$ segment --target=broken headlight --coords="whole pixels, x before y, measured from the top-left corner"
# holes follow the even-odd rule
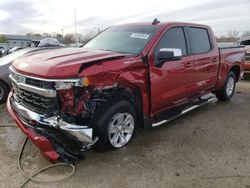
[[[70,89],[74,86],[82,87],[83,86],[89,86],[90,82],[88,78],[87,77],[83,77],[83,78],[68,80],[59,80],[55,82],[55,87],[57,90]]]
[[[72,82],[68,82],[58,81],[56,82],[55,83],[55,87],[57,90],[68,89],[72,88],[73,85],[74,87],[74,83]]]

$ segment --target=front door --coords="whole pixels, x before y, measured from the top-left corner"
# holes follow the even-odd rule
[[[187,97],[190,95],[190,88],[192,88],[194,76],[193,71],[193,60],[192,56],[187,56],[187,43],[185,38],[184,31],[182,27],[175,27],[167,30],[162,37],[156,47],[149,55],[149,61],[154,61],[155,66],[151,66],[150,70],[151,88],[151,115],[176,105],[186,102]],[[182,53],[182,58],[179,60],[172,60],[164,62],[161,66],[159,66],[158,57],[158,51],[163,48],[176,48],[181,49]]]

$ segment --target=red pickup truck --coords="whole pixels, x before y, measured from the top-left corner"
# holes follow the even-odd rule
[[[171,22],[161,23],[155,21],[151,23],[143,23],[129,24],[111,27],[101,33],[90,41],[82,48],[67,48],[44,51],[40,53],[36,52],[27,54],[15,60],[10,68],[10,75],[13,85],[13,90],[9,95],[7,107],[11,115],[19,127],[40,149],[43,155],[48,159],[53,161],[59,159],[69,162],[81,159],[85,151],[93,147],[98,150],[105,151],[113,148],[121,148],[130,142],[134,136],[137,127],[154,127],[165,123],[214,99],[206,95],[213,92],[219,100],[226,101],[233,97],[236,82],[240,80],[242,76],[245,52],[244,48],[237,47],[218,49],[212,30],[208,26],[195,24]]]

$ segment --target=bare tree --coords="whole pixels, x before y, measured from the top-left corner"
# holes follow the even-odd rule
[[[56,32],[52,32],[50,36],[55,38],[60,39],[62,38],[62,35]]]
[[[92,38],[94,37],[90,34],[78,34],[78,38],[80,43],[85,43],[87,42]]]
[[[228,32],[227,36],[230,42],[234,42],[238,40],[239,38],[239,32],[236,30],[232,30]]]
[[[75,41],[74,35],[70,33],[71,34],[67,34],[63,36],[63,41],[67,44],[74,43]]]
[[[62,39],[62,35],[58,33],[55,35],[55,38],[60,39]]]
[[[216,37],[217,42],[231,42],[228,37],[224,36],[220,36],[222,37]]]
[[[51,37],[51,34],[50,34],[46,32],[42,34],[42,36],[47,37]]]
[[[250,31],[245,31],[242,35],[242,37],[250,37]]]

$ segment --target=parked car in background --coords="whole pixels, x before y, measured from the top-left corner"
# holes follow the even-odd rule
[[[1,46],[0,47],[0,59],[3,55],[4,57],[5,49],[6,51],[5,47]]]
[[[246,60],[244,66],[244,73],[249,74],[250,74],[250,35],[249,37],[245,37],[240,39],[240,40],[236,42],[236,45],[244,45],[246,50],[246,54],[245,59]]]
[[[62,159],[69,163],[81,159],[84,153],[93,146],[100,151],[104,151],[125,146],[134,138],[136,126],[155,127],[165,123],[213,100],[213,97],[206,98],[206,94],[215,93],[218,99],[223,101],[230,100],[234,93],[236,84],[242,76],[245,51],[243,47],[234,46],[226,48],[218,48],[214,35],[210,27],[204,25],[172,22],[164,23],[154,20],[153,23],[136,23],[111,27],[95,37],[81,48],[71,48],[57,49],[41,53],[29,53],[15,60],[10,68],[10,75],[13,85],[13,92],[9,94],[7,105],[9,112],[22,131],[29,137],[42,152],[43,156],[52,161]]]
[[[10,48],[6,47],[3,52],[2,56],[5,56],[19,50],[23,49],[25,48],[19,47],[14,47]]]
[[[2,52],[1,58],[2,57],[8,54],[9,50],[9,48],[7,47],[6,48],[2,48],[0,51]]]
[[[12,53],[19,50],[24,49],[21,47],[14,47],[10,49],[9,48],[8,54]]]
[[[5,50],[6,49],[2,46],[0,46],[0,50],[3,54]]]
[[[6,100],[11,87],[12,87],[9,77],[9,66],[11,65],[12,61],[21,56],[28,53],[32,52],[41,51],[45,51],[52,48],[25,48],[27,49],[22,49],[14,52],[10,54],[3,56],[5,57],[0,58],[0,104],[4,103]]]
[[[38,47],[65,47],[65,45],[58,40],[59,39],[49,37],[44,39],[43,39],[39,42]]]

